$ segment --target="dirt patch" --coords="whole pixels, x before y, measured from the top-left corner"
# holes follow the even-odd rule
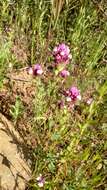
[[[12,120],[13,119],[10,111],[12,108],[12,106],[15,106],[16,101],[17,97],[19,97],[22,105],[23,106],[23,110],[21,116],[22,117],[19,117],[15,125],[15,129],[16,127],[18,131],[24,140],[28,145],[34,144],[34,141],[31,136],[31,132],[32,128],[31,125],[31,121],[33,117],[33,100],[35,96],[36,84],[34,78],[30,75],[28,73],[26,68],[23,68],[16,71],[14,70],[13,69],[10,73],[9,72],[7,77],[4,81],[4,86],[2,90],[0,90],[0,112],[10,120]]]

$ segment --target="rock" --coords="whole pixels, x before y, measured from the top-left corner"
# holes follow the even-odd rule
[[[11,122],[9,122],[0,112],[0,190],[25,190],[26,185],[29,180],[30,180],[31,176],[30,164],[28,163],[27,159],[25,160],[27,153],[26,146],[24,150],[24,143],[19,134],[15,129]],[[26,151],[26,156],[25,154]]]

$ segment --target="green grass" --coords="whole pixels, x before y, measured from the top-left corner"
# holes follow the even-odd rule
[[[38,185],[36,179],[41,173],[45,179],[44,190],[107,190],[107,22],[106,24],[107,5],[106,1],[92,1],[74,0],[58,1],[53,0],[49,1],[45,0],[25,0],[19,1],[15,0],[11,1],[3,0],[0,4],[1,13],[0,14],[0,86],[3,90],[3,82],[8,72],[10,62],[15,69],[38,63],[42,64],[44,71],[43,77],[35,77],[34,82],[36,87],[35,94],[35,98],[32,99],[33,105],[32,111],[33,113],[29,118],[29,122],[32,127],[32,131],[31,134],[36,142],[36,146],[32,148],[32,153],[34,157],[32,172],[32,178],[28,185],[28,189],[37,190],[41,189]],[[60,77],[55,75],[55,71],[49,71],[47,67],[53,64],[53,62],[51,53],[55,44],[63,42],[69,45],[73,57],[68,67],[71,74],[65,81],[64,84]],[[69,111],[67,107],[59,110],[58,101],[64,98],[60,92],[75,84],[80,89],[82,97],[82,101],[78,102],[74,110]],[[17,41],[22,45],[27,56],[27,60],[25,62],[21,61],[12,53],[11,49]],[[13,119],[17,121],[19,118],[20,109],[19,102],[16,102],[12,110]],[[84,101],[92,96],[93,100],[92,105],[87,105]],[[24,109],[23,112],[21,116],[24,114]]]

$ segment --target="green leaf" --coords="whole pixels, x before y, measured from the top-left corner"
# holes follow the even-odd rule
[[[56,132],[52,135],[51,139],[54,140],[59,140],[61,137],[59,133],[57,132]]]
[[[55,166],[53,162],[50,162],[48,165],[48,167],[51,173],[52,171],[52,174],[55,170]]]

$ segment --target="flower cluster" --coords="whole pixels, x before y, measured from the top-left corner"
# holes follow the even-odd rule
[[[67,69],[67,64],[68,64],[71,57],[70,50],[68,46],[63,43],[62,43],[58,45],[53,49],[53,54],[55,63],[56,75],[58,75],[64,78],[68,77],[70,74],[70,73]],[[64,92],[65,97],[67,102],[72,102],[68,105],[72,104],[71,105],[75,103],[76,100],[81,100],[81,97],[80,92],[76,86],[72,86],[72,87]],[[43,70],[41,65],[40,64],[36,64],[32,66],[33,67],[28,68],[28,73],[34,76],[42,75],[43,74]],[[64,107],[65,103],[63,100],[59,102],[59,106],[60,108]],[[89,102],[86,103],[89,104]]]
[[[66,96],[66,100],[69,102],[73,101],[73,102],[77,100],[77,99],[80,100],[81,100],[81,97],[80,92],[77,87],[73,86],[71,88],[66,91],[65,91],[64,95]]]
[[[43,71],[42,67],[40,66],[42,65],[36,64],[32,67],[28,68],[28,73],[35,76],[40,75],[42,75]]]
[[[65,69],[61,71],[60,74],[61,77],[65,78],[70,75],[69,71],[68,71]]]
[[[58,71],[58,73],[61,77],[65,78],[70,75],[69,71],[66,69],[66,65],[68,64],[70,59],[71,59],[72,56],[71,56],[69,47],[63,43],[60,44],[56,46],[55,47],[53,50],[53,54],[55,63]]]
[[[55,65],[57,65],[58,73],[61,77],[65,78],[70,75],[69,71],[65,68],[67,63],[69,63],[69,61],[71,57],[70,50],[68,46],[63,43],[60,44],[53,49],[53,54],[55,61]],[[37,64],[33,65],[34,66],[28,68],[27,70],[29,74],[34,75],[34,76],[41,75],[43,74],[43,70],[40,64]],[[61,63],[63,64],[60,64]]]
[[[68,46],[63,43],[61,45],[60,43],[57,47],[56,45],[55,48],[53,50],[53,55],[55,59],[55,61],[57,64],[61,63],[65,63],[65,64],[69,63],[69,61],[71,57],[70,50]]]
[[[41,173],[36,179],[39,187],[43,187],[45,183],[45,180],[43,176],[42,175]]]

